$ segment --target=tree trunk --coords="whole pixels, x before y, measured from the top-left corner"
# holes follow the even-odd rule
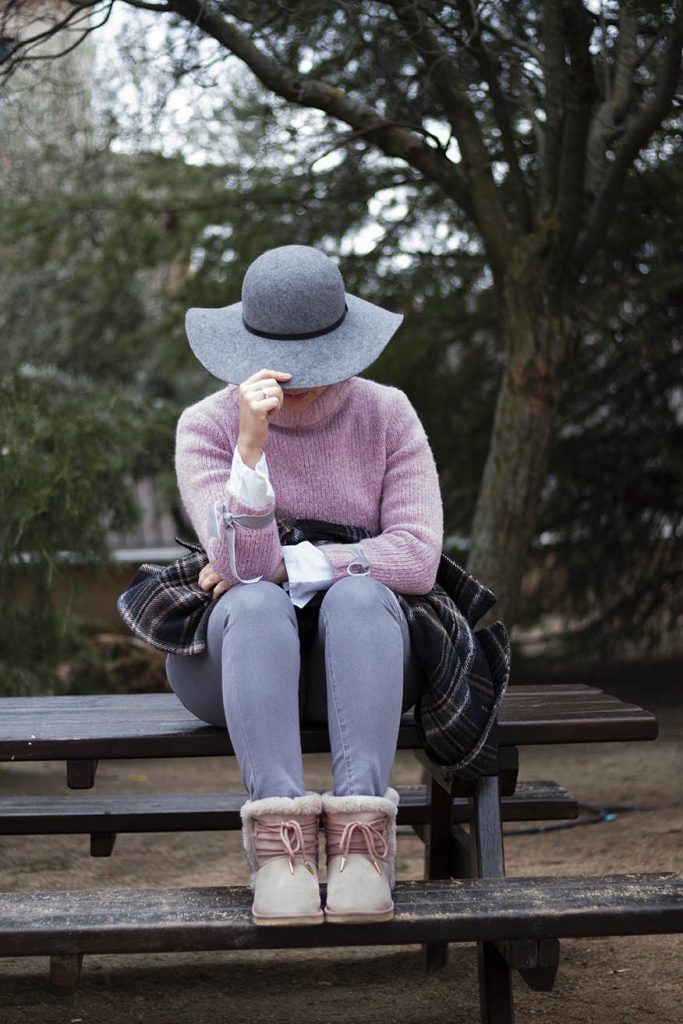
[[[556,411],[574,336],[566,312],[570,308],[572,295],[566,281],[561,284],[548,280],[547,267],[538,255],[533,261],[523,260],[508,270],[503,288],[502,327],[506,353],[506,361],[498,397],[490,444],[474,516],[468,570],[496,592],[498,600],[494,613],[510,625],[519,617],[521,578],[536,520],[539,500],[546,473]]]

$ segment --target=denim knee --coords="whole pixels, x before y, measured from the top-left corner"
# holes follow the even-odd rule
[[[245,617],[254,623],[260,620],[270,625],[284,617],[296,624],[296,616],[290,598],[281,587],[268,581],[260,581],[252,584],[240,584],[233,587],[218,599],[216,608],[212,614],[212,618],[218,613],[222,615],[224,625],[233,624]]]
[[[362,618],[371,617],[381,609],[387,611],[396,619],[400,610],[395,595],[384,585],[366,575],[350,575],[334,583],[326,593],[321,604],[321,613],[325,618],[331,615],[347,617],[351,612]]]

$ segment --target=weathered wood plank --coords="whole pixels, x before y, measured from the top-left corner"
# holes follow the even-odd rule
[[[147,757],[228,755],[234,752],[226,730],[201,723],[183,707],[173,694],[138,694],[66,697],[0,698],[0,760],[63,760]],[[329,739],[326,727],[303,727],[302,745],[305,752],[329,752]],[[398,748],[411,749],[420,745],[412,716],[404,716],[399,736]]]
[[[0,798],[0,835],[16,835],[185,831],[232,830],[241,828],[240,809],[247,795],[231,793],[153,794],[140,793],[127,795],[115,794],[79,796],[13,796]],[[514,796],[502,798],[503,820],[519,821],[576,818],[577,803],[562,786],[553,782],[535,781],[519,783]],[[399,787],[399,800],[398,825],[422,825],[429,822],[430,810],[426,786]],[[469,821],[470,809],[466,798],[455,798],[453,802],[453,821]]]
[[[397,912],[393,922],[374,925],[327,925],[323,927],[263,928],[253,926],[249,912],[250,894],[244,887],[160,890],[147,889],[0,894],[0,956],[48,955],[65,957],[91,953],[123,953],[192,950],[329,946],[474,941],[503,939],[675,933],[683,931],[683,877],[670,874],[450,880],[398,883],[395,896]]]
[[[76,760],[80,759],[218,755],[232,753],[227,731],[202,724],[184,709],[173,693],[62,697],[0,698],[0,760]],[[498,726],[500,745],[602,741],[656,738],[656,720],[648,711],[606,695],[594,687],[513,687],[505,697]],[[330,750],[326,727],[302,727],[302,745],[305,752],[318,752]],[[398,744],[399,749],[414,749],[420,746],[417,730],[411,715],[403,717]]]

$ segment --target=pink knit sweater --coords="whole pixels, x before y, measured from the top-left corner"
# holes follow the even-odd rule
[[[265,452],[275,496],[275,516],[312,518],[354,526],[365,526],[374,536],[361,544],[369,561],[371,576],[398,593],[426,594],[434,584],[442,546],[442,508],[436,468],[424,430],[410,402],[401,391],[357,377],[328,388],[304,411],[279,411],[271,420]],[[227,486],[238,435],[239,389],[232,384],[185,410],[177,427],[176,468],[180,492],[191,521],[212,565],[223,578],[234,581],[225,536],[209,539],[208,517],[216,501],[223,502],[232,513],[261,513],[230,495]],[[236,526],[236,566],[241,577],[272,576],[282,557],[275,521],[262,530]],[[324,546],[337,580],[344,576],[355,557],[352,546],[337,543]]]

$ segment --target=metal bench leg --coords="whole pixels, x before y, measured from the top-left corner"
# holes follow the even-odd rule
[[[497,775],[478,779],[475,785],[474,802],[471,829],[473,838],[477,873],[478,877],[503,877],[505,873],[502,824],[500,805],[500,780]],[[514,1024],[514,1009],[512,993],[512,972],[509,964],[494,942],[480,942],[478,954],[480,1005],[482,1024]]]
[[[425,879],[446,879],[451,877],[451,842],[452,796],[432,778],[429,783],[430,787],[430,822],[425,850]],[[426,973],[431,973],[446,965],[448,958],[448,944],[424,944],[423,948],[423,962]]]

